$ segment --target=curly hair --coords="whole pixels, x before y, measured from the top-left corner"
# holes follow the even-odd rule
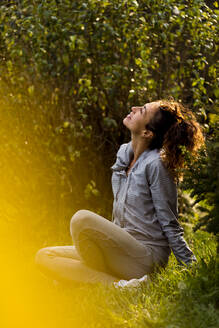
[[[176,181],[182,179],[182,170],[179,170],[185,167],[185,155],[187,150],[191,155],[196,156],[198,151],[204,144],[204,137],[200,126],[191,110],[186,107],[179,102],[176,101],[172,98],[158,100],[159,104],[158,110],[154,116],[146,126],[147,129],[152,131],[154,134],[149,147],[151,149],[161,149],[161,158],[167,168],[173,176]]]

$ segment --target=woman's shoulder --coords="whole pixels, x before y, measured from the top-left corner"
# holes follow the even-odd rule
[[[148,165],[155,165],[155,166],[160,164],[161,158],[160,151],[157,149],[152,149],[154,150],[149,150],[147,155],[145,159],[145,164]]]
[[[158,149],[155,149],[151,150],[146,150],[141,156],[139,163],[139,169],[143,171],[150,172],[163,167],[163,164],[161,159],[160,152]]]
[[[131,144],[131,140],[130,142],[122,144],[121,146],[120,144],[119,150],[117,152],[117,160],[118,158],[125,163],[129,163],[131,156],[132,158],[133,152],[132,146]]]
[[[174,177],[172,175],[167,168],[162,158],[162,151],[156,150],[154,151],[152,151],[150,156],[148,156],[148,159],[146,163],[145,164],[145,170],[148,176],[152,177],[152,179],[158,178],[164,183],[168,181],[170,183],[175,185]]]
[[[124,152],[128,150],[132,151],[130,150],[132,149],[131,144],[131,140],[130,142],[124,143],[120,145],[118,151],[117,150],[117,155],[119,155],[119,154]]]
[[[121,144],[117,152],[116,157],[116,161],[112,167],[111,165],[111,169],[114,170],[121,170],[125,168],[129,163],[132,156],[132,152],[131,142],[127,143]]]

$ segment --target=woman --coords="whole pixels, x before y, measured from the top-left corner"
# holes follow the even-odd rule
[[[112,167],[112,186],[114,197],[112,222],[88,210],[81,210],[75,213],[71,220],[70,230],[74,246],[61,246],[49,247],[39,250],[36,256],[36,262],[42,271],[57,280],[112,284],[116,286],[128,286],[147,279],[147,274],[152,272],[157,268],[166,266],[172,250],[179,263],[189,265],[196,259],[183,237],[183,230],[177,219],[177,190],[176,186],[180,176],[179,171],[184,165],[184,148],[194,154],[203,143],[203,136],[199,125],[190,111],[174,100],[158,100],[139,107],[132,107],[131,113],[124,118],[123,123],[131,132],[131,141],[122,145],[118,150],[116,162]]]

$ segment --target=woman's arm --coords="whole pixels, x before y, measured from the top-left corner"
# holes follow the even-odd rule
[[[177,260],[180,264],[184,263],[188,266],[192,261],[196,261],[196,258],[187,244],[183,237],[183,229],[180,225],[178,221],[177,204],[177,190],[176,185],[173,180],[171,176],[160,159],[156,159],[147,165],[147,177],[149,184],[152,198],[157,218],[161,226],[163,232],[168,239],[169,244]]]

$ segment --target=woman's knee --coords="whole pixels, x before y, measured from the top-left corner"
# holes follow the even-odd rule
[[[73,216],[71,219],[70,226],[70,231],[72,238],[73,236],[73,232],[81,230],[81,228],[87,227],[86,226],[86,222],[90,221],[90,211],[86,210],[78,210]]]
[[[38,250],[35,256],[35,261],[36,265],[42,267],[40,266],[44,266],[48,259],[48,255],[49,256],[51,255],[50,248],[48,247],[44,247],[46,248],[40,248],[42,249]]]

